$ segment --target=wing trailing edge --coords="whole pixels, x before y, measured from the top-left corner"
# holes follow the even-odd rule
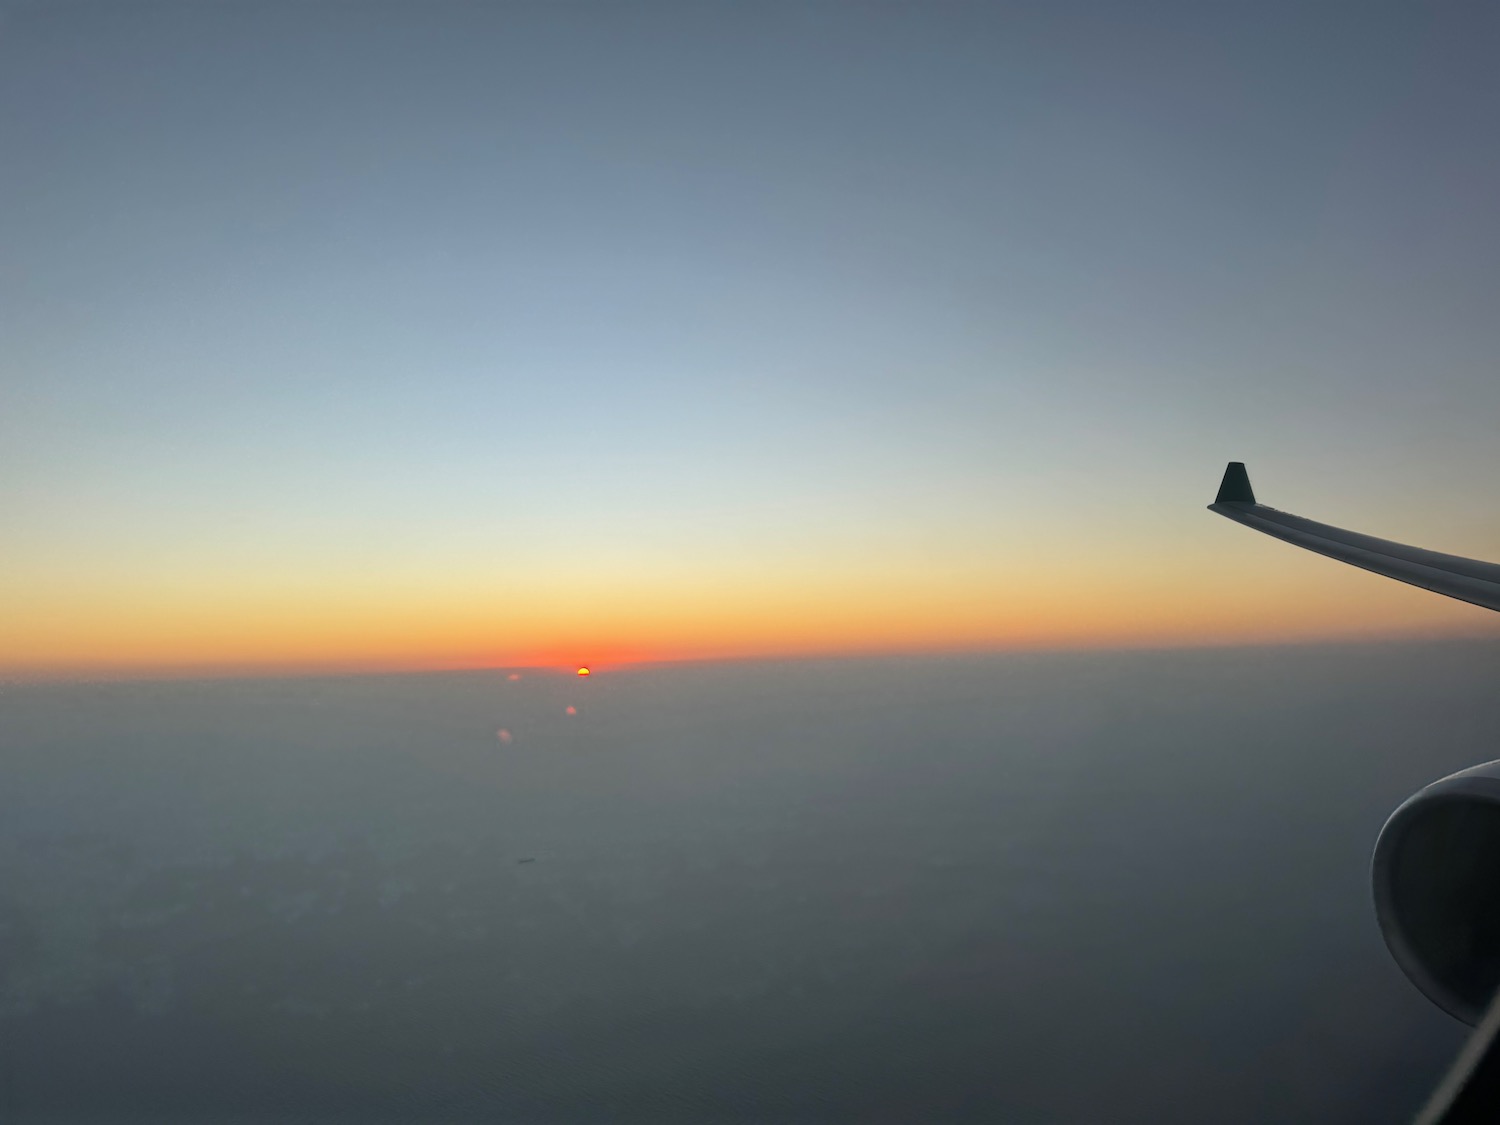
[[[1500,610],[1500,565],[1419,548],[1322,524],[1257,503],[1243,462],[1229,462],[1215,500],[1209,510],[1261,532],[1303,548],[1430,591],[1493,610]]]

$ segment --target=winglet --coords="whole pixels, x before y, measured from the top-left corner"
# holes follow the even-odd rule
[[[1231,503],[1235,502],[1255,504],[1256,500],[1243,462],[1229,462],[1223,477],[1214,504]]]

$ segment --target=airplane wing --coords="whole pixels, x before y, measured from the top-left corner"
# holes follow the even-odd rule
[[[1432,1095],[1414,1120],[1414,1125],[1494,1125],[1500,1105],[1500,1000],[1492,1002],[1484,1018],[1471,1034],[1464,1047]]]
[[[1330,526],[1258,504],[1242,462],[1229,462],[1211,511],[1287,542],[1382,575],[1491,610],[1500,610],[1500,565],[1422,549]]]
[[[1276,510],[1257,502],[1243,462],[1229,462],[1211,511],[1298,546],[1419,587],[1492,610],[1500,610],[1500,565],[1422,549],[1341,529]],[[1491,1125],[1500,1119],[1500,997],[1497,993],[1461,1053],[1418,1116],[1415,1125]]]

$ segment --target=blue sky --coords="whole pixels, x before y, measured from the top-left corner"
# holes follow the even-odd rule
[[[1272,504],[1461,553],[1500,555],[1494,490],[1500,347],[1500,160],[1494,149],[1496,12],[1491,5],[1147,4],[56,4],[9,4],[0,27],[0,326],[0,514],[18,545],[0,581],[18,603],[130,589],[140,576],[188,567],[231,594],[248,569],[294,577],[355,566],[440,579],[445,566],[565,565],[582,553],[608,567],[774,565],[815,575],[887,552],[1004,571],[1045,541],[1060,553],[1200,550],[1227,566],[1298,567],[1201,516],[1225,459],[1244,459]]]

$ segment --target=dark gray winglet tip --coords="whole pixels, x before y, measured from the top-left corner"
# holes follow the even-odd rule
[[[1229,503],[1244,503],[1255,504],[1256,500],[1243,462],[1229,462],[1226,469],[1214,503],[1218,504]]]

